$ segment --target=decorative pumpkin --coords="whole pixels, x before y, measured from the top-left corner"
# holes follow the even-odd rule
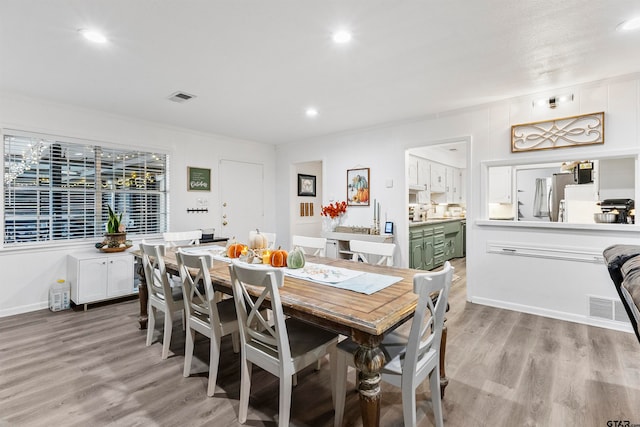
[[[258,229],[256,229],[256,233],[251,236],[250,238],[249,247],[252,249],[263,249],[268,247],[268,239],[266,235],[260,233]]]
[[[304,267],[305,263],[305,258],[303,250],[298,247],[289,253],[287,259],[287,267],[292,269],[296,269]]]
[[[369,192],[368,188],[362,188],[357,191],[357,195],[358,201],[362,203],[366,203],[369,199]]]
[[[246,246],[242,244],[241,244],[236,243],[232,244],[228,247],[227,254],[229,258],[239,258]]]
[[[286,250],[283,250],[279,248],[279,249],[272,252],[271,254],[270,261],[270,265],[274,267],[286,267],[287,265],[287,260],[288,254]]]

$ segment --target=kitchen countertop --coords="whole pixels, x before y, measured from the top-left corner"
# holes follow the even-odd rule
[[[448,222],[457,221],[462,221],[467,219],[464,217],[449,217],[447,218],[431,218],[424,221],[415,222],[411,221],[409,223],[409,228],[413,227],[432,224]]]

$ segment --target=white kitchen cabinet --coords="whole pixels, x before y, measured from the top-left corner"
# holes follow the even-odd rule
[[[425,191],[430,192],[430,164],[426,159],[418,158],[418,186],[424,186]]]
[[[460,188],[461,182],[461,171],[457,168],[446,166],[446,197],[447,203],[461,203],[461,192]]]
[[[489,187],[488,202],[491,203],[512,203],[512,166],[499,166],[497,167],[490,167],[488,170]]]
[[[413,190],[417,190],[419,186],[423,191],[429,191],[430,176],[429,173],[429,162],[425,159],[410,155],[408,159],[407,170],[408,184]]]
[[[407,172],[408,178],[407,176],[409,186],[419,186],[418,175],[418,167],[419,159],[418,157],[409,155],[408,157]]]
[[[134,293],[134,257],[127,253],[78,253],[68,255],[67,274],[71,289],[71,300],[76,304],[86,304],[99,301],[129,295]]]
[[[430,167],[430,180],[431,192],[438,193],[446,193],[446,166],[436,163],[431,162]]]

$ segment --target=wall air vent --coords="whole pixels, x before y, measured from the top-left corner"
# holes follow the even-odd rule
[[[629,321],[628,317],[621,302],[618,300],[611,299],[593,296],[589,296],[589,316],[609,320],[628,323]]]
[[[191,100],[191,99],[197,97],[194,95],[179,91],[172,94],[167,98],[170,100],[176,102],[182,103]]]

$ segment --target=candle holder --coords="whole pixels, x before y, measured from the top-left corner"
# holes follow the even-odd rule
[[[375,220],[371,229],[370,230],[370,234],[373,235],[379,235],[380,233],[380,225],[379,220]]]

